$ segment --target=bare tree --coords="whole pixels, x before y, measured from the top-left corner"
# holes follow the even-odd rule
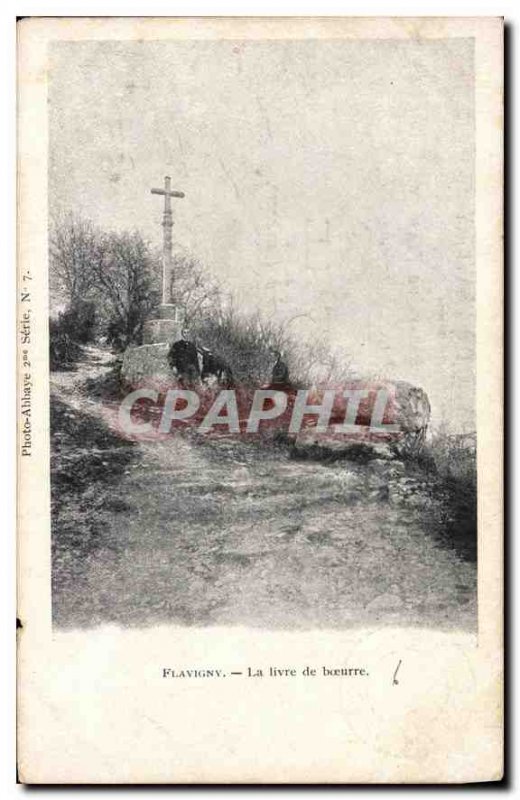
[[[208,274],[197,259],[188,255],[177,255],[174,259],[174,264],[172,280],[172,293],[177,302],[184,308],[186,317],[190,325],[194,325],[203,317],[208,314],[213,315],[218,312],[221,307],[221,292],[218,282]]]
[[[160,266],[146,243],[138,232],[103,234],[100,239],[101,257],[95,260],[92,267],[97,292],[104,309],[105,316],[108,320],[107,331],[113,343],[122,349],[131,343],[139,343],[142,338],[142,332],[144,323],[159,300],[158,289]]]
[[[59,299],[70,307],[76,306],[79,302],[90,298],[94,292],[96,284],[93,266],[101,256],[100,249],[99,233],[90,221],[84,220],[70,214],[55,221],[51,227],[49,241],[49,257],[51,292],[55,299]]]

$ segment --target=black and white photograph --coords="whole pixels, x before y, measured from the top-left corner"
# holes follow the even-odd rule
[[[499,444],[500,395],[489,405],[500,355],[500,152],[491,135],[501,129],[499,56],[502,21],[337,20],[238,20],[77,20],[67,28],[51,21],[40,51],[45,73],[25,72],[29,88],[44,74],[45,158],[40,170],[39,274],[30,247],[20,260],[20,459],[23,465],[42,457],[49,539],[39,586],[48,593],[50,637],[68,660],[70,681],[102,668],[93,652],[151,654],[156,692],[214,692],[278,681],[332,681],[352,710],[337,720],[336,743],[354,718],[361,761],[326,772],[321,760],[307,780],[420,780],[461,779],[499,771],[499,728],[470,748],[455,741],[459,726],[478,726],[468,709],[493,612],[495,636],[498,607],[484,587],[500,588],[489,572],[499,561],[495,455]],[[57,769],[97,783],[106,767],[76,754]],[[160,744],[157,764],[128,770],[128,782],[161,781],[171,773]],[[191,783],[221,775],[209,762],[197,773],[195,749],[177,773]],[[227,763],[221,773],[253,783],[278,773]],[[426,723],[435,708],[460,703],[459,721]],[[442,768],[424,758],[444,737],[451,756]],[[31,152],[29,100],[23,107],[21,152]],[[123,717],[126,738],[139,718],[137,694]],[[372,721],[387,701],[393,710],[376,735]],[[370,767],[370,748],[388,750],[377,770]],[[488,70],[497,83],[483,81],[482,61],[490,52],[495,59]],[[407,719],[392,747],[390,719]],[[165,722],[147,711],[157,728],[146,741],[163,736]],[[20,196],[30,198],[29,154]],[[44,383],[30,370],[36,345]],[[490,692],[481,720],[498,713]],[[420,728],[417,741],[400,767],[400,755]],[[202,722],[202,693],[189,713]],[[125,656],[134,689],[138,666]],[[217,658],[209,643],[218,641],[228,655]],[[482,132],[491,124],[489,161]],[[397,700],[413,686],[404,712]],[[43,397],[41,429],[33,415]],[[296,761],[289,780],[304,774]]]
[[[188,625],[237,624],[267,627],[308,628],[398,624],[476,629],[476,493],[473,41],[465,38],[425,42],[266,41],[57,43],[50,46],[49,115],[49,248],[53,621],[58,627],[92,626],[105,622],[142,626],[170,620]],[[158,387],[157,401],[140,395],[135,402],[145,416],[153,411],[162,435],[144,437],[135,419],[129,434],[118,425],[117,409],[135,388]],[[255,436],[246,427],[257,389],[278,391],[286,402],[285,412],[260,422]],[[370,407],[378,390],[395,399],[397,433],[371,432]],[[191,390],[200,402],[197,412],[165,425],[166,392]],[[305,413],[298,431],[291,424],[297,396],[309,406],[323,405],[323,415]],[[353,433],[335,434],[349,407]],[[328,423],[325,418],[326,392],[335,393]],[[237,396],[238,429],[228,421]],[[185,399],[179,394],[169,402],[185,410]],[[215,401],[217,405],[205,429],[203,420]],[[221,390],[235,392],[223,405]]]

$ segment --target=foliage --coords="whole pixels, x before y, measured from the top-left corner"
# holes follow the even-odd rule
[[[109,342],[118,350],[123,350],[131,343],[141,344],[144,323],[158,302],[157,280],[159,266],[151,251],[138,232],[103,234],[100,241],[103,256],[94,262],[93,269],[97,294],[103,317],[106,321],[106,334]]]
[[[49,265],[51,296],[56,296],[69,307],[73,307],[80,301],[87,299],[95,293],[95,278],[93,268],[96,261],[101,257],[100,246],[100,233],[89,221],[70,214],[53,222],[50,233],[49,248]]]
[[[263,320],[259,314],[247,315],[238,312],[230,306],[198,320],[195,324],[191,324],[191,330],[197,343],[204,345],[227,362],[230,366],[237,381],[246,383],[253,382],[265,382],[269,380],[274,361],[273,348],[281,350],[286,342],[283,333],[283,327],[270,321]]]
[[[95,227],[88,221],[69,215],[55,223],[51,229],[49,253],[52,296],[65,302],[67,310],[64,315],[74,317],[78,308],[86,308],[85,303],[91,302],[96,311],[96,322],[81,329],[79,339],[73,328],[68,330],[69,335],[79,341],[85,341],[86,332],[90,341],[97,335],[105,335],[115,349],[122,350],[131,343],[139,344],[142,340],[143,324],[159,301],[158,286],[160,282],[160,260],[138,232],[105,232]]]
[[[96,319],[96,308],[94,302],[77,300],[75,304],[59,314],[57,318],[50,318],[49,323],[49,347],[50,369],[55,370],[71,368],[75,364],[81,353],[81,345],[87,343],[92,340]]]
[[[96,325],[96,304],[92,301],[87,301],[77,300],[74,304],[60,314],[61,323],[64,328],[72,339],[81,344],[86,344],[92,341]]]
[[[63,320],[62,315],[57,319],[49,319],[49,357],[50,369],[54,371],[72,368],[76,362],[81,352],[81,348],[75,339],[71,336],[68,322]]]
[[[290,331],[287,323],[266,318],[259,313],[245,314],[231,302],[226,305],[214,305],[210,312],[191,323],[190,328],[196,341],[222,357],[230,365],[235,379],[241,382],[265,383],[270,381],[273,367],[279,352],[288,366],[291,382],[296,385],[308,386],[314,383],[340,383],[351,377],[349,357],[331,350],[324,342],[317,340],[311,343],[297,339]]]
[[[447,426],[443,424],[434,432],[421,458],[423,465],[428,467],[435,474],[438,488],[444,499],[446,513],[444,521],[445,536],[462,556],[472,561],[476,560],[477,527],[477,482],[476,437],[474,433],[458,435],[448,433]]]
[[[433,432],[428,448],[429,455],[433,461],[437,474],[449,481],[473,481],[476,477],[476,437],[475,433],[463,434],[449,434],[446,424],[442,424]]]

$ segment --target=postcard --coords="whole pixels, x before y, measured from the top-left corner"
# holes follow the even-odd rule
[[[499,781],[503,774],[503,543],[502,473],[503,377],[503,18],[28,18],[18,22],[18,765],[20,781],[29,784],[425,784]]]

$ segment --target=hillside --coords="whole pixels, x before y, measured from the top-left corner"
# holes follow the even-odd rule
[[[110,622],[125,626],[146,626],[167,621],[190,625],[243,625],[270,628],[344,628],[380,623],[471,630],[476,628],[476,579],[475,546],[449,514],[444,489],[435,475],[416,465],[378,460],[362,464],[339,460],[333,462],[299,459],[290,447],[255,444],[223,437],[208,440],[197,434],[175,435],[162,442],[127,442],[105,426],[100,411],[100,398],[86,392],[87,381],[109,372],[109,357],[91,348],[75,371],[52,373],[53,611],[55,624],[64,627],[92,626]]]

